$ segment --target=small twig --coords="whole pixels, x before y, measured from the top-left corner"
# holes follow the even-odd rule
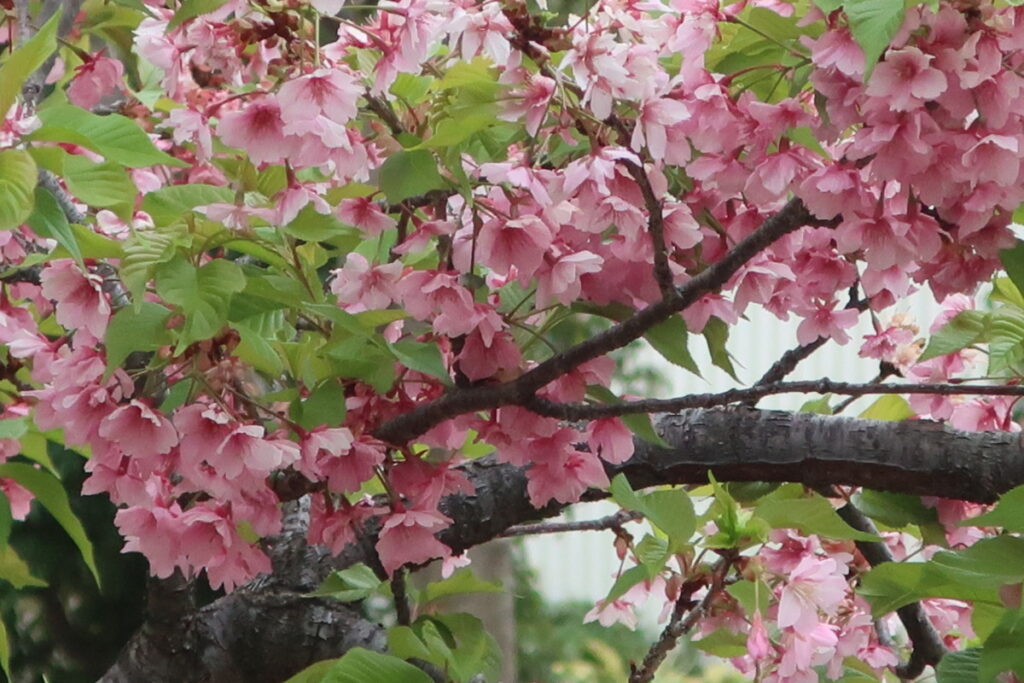
[[[1024,396],[1024,385],[971,385],[957,382],[928,384],[882,384],[837,382],[827,379],[805,381],[780,382],[768,385],[734,389],[719,393],[694,394],[667,399],[648,399],[612,404],[558,403],[534,397],[522,403],[525,407],[542,416],[572,421],[587,420],[636,414],[678,412],[685,409],[710,407],[748,401],[770,395],[789,393],[829,393],[854,396],[882,394],[1010,396]]]
[[[799,364],[830,340],[825,337],[819,337],[810,343],[798,346],[784,353],[755,384],[755,386],[770,385],[781,381],[796,369]],[[852,309],[862,312],[867,309],[869,304],[868,300],[859,298],[857,294],[857,284],[850,288],[850,299],[845,308]],[[754,408],[758,399],[752,399],[746,403]]]
[[[912,643],[913,647],[909,660],[895,667],[896,674],[902,679],[909,680],[916,679],[928,665],[936,665],[947,652],[938,634],[927,618],[920,603],[914,602],[898,609],[897,614],[903,624]],[[877,535],[878,531],[873,522],[850,502],[837,510],[840,517],[855,529],[872,534]],[[856,541],[856,546],[871,566],[876,566],[894,560],[888,547],[883,542]]]
[[[17,283],[28,283],[36,285],[41,285],[41,280],[42,264],[36,264],[28,267],[15,267],[0,275],[0,282],[12,284]]]
[[[645,206],[648,212],[648,225],[653,244],[654,256],[654,275],[663,297],[667,299],[673,299],[677,295],[667,256],[667,248],[664,237],[664,224],[662,202],[656,197],[648,176],[642,165],[628,160],[622,161],[639,187],[644,198]]]
[[[397,624],[407,626],[412,622],[410,605],[407,592],[406,579],[406,570],[403,568],[399,568],[394,573],[391,580],[391,586],[392,594],[394,599]]]
[[[370,94],[366,92],[365,96],[368,109],[379,117],[388,127],[395,137],[406,132],[400,121],[394,111],[386,101]]]
[[[629,678],[629,683],[648,683],[652,681],[657,670],[682,636],[691,630],[705,613],[712,602],[725,585],[722,579],[731,565],[731,559],[725,558],[712,569],[712,582],[706,594],[699,603],[694,603],[690,596],[702,585],[698,583],[690,583],[688,588],[684,585],[668,623],[655,643],[651,646],[640,667],[632,672]]]
[[[70,195],[60,184],[54,174],[47,170],[43,169],[39,171],[38,182],[39,186],[49,191],[55,198],[69,223],[84,224],[86,217],[75,205]]]
[[[507,537],[559,533],[575,531],[604,530],[617,528],[628,522],[641,519],[643,515],[634,511],[622,510],[608,516],[592,520],[569,522],[559,522],[524,524],[512,526],[505,530],[500,536]]]

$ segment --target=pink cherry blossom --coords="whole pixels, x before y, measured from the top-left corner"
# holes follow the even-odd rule
[[[296,149],[296,139],[287,134],[278,99],[272,96],[263,96],[245,105],[242,109],[221,114],[217,132],[224,144],[243,149],[254,164],[284,162]]]
[[[849,586],[841,574],[841,569],[835,559],[805,556],[796,566],[789,575],[782,591],[779,603],[778,624],[780,628],[793,627],[798,633],[808,633],[813,631],[820,622],[820,612],[832,615],[849,591]]]
[[[140,458],[149,458],[168,453],[178,442],[178,433],[168,419],[145,403],[140,400],[133,399],[129,403],[118,408],[105,418],[99,428],[99,435],[118,445],[126,454]]]
[[[607,418],[592,421],[588,428],[588,441],[592,451],[605,461],[612,464],[616,464],[624,462],[630,458],[634,452],[633,434],[625,424],[618,418]]]
[[[82,272],[71,260],[59,260],[50,263],[43,271],[41,276],[43,296],[56,301],[56,316],[59,323],[67,328],[84,330],[95,339],[103,339],[111,312],[111,308],[105,295],[102,290],[102,278],[98,275]]]
[[[439,512],[420,509],[408,509],[395,512],[387,517],[382,527],[376,547],[382,565],[389,574],[405,564],[426,562],[431,559],[450,555],[450,550],[435,537],[435,533],[448,526],[450,520]]]
[[[899,50],[890,50],[883,61],[876,68],[866,90],[868,95],[885,99],[890,109],[897,111],[905,111],[922,105],[924,101],[935,99],[943,93],[947,86],[946,76],[936,68],[928,66],[934,56],[925,54],[915,47],[907,47]]]
[[[75,69],[76,73],[68,87],[67,92],[68,99],[71,103],[83,108],[91,110],[105,97],[116,91],[124,88],[123,80],[124,70],[121,61],[101,54],[90,58]]]

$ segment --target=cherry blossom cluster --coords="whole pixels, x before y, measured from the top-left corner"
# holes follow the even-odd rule
[[[230,589],[271,568],[258,540],[281,531],[280,505],[297,476],[312,498],[309,540],[339,554],[368,523],[378,530],[377,550],[384,571],[443,558],[450,567],[463,561],[436,537],[452,522],[438,507],[444,495],[473,491],[458,465],[466,444],[489,444],[501,461],[526,467],[532,504],[575,503],[588,488],[609,486],[604,464],[625,462],[633,453],[633,433],[616,417],[571,426],[514,404],[455,416],[406,443],[387,443],[373,435],[382,424],[445,395],[447,383],[469,388],[514,380],[545,359],[544,334],[574,306],[593,312],[635,311],[663,299],[657,263],[676,287],[694,279],[796,195],[819,221],[775,242],[740,268],[721,291],[709,293],[680,314],[690,332],[701,333],[713,318],[732,325],[753,305],[800,321],[796,341],[805,345],[824,337],[845,345],[860,313],[846,301],[851,288],[877,313],[926,282],[951,312],[934,323],[939,328],[998,267],[998,251],[1012,244],[1011,213],[1024,200],[1021,66],[1024,8],[965,10],[952,3],[915,7],[870,77],[843,13],[810,10],[800,24],[820,27],[795,47],[809,71],[808,87],[761,97],[709,61],[725,27],[741,24],[750,8],[789,16],[793,6],[775,1],[605,0],[563,26],[548,27],[517,2],[383,0],[365,22],[336,17],[337,40],[319,46],[315,9],[333,15],[342,2],[232,2],[179,22],[163,2],[145,1],[148,14],[135,31],[135,52],[159,72],[161,105],[128,102],[120,111],[138,120],[157,145],[188,166],[132,170],[140,194],[185,184],[229,188],[237,199],[196,206],[198,216],[253,244],[307,212],[336,219],[373,250],[344,250],[311,287],[329,291],[344,322],[372,313],[402,312],[378,326],[385,348],[404,343],[437,348],[447,377],[440,378],[398,357],[394,382],[385,388],[363,379],[338,379],[346,409],[343,423],[303,428],[276,394],[280,382],[239,359],[240,333],[229,328],[183,349],[165,345],[145,359],[108,368],[104,339],[112,315],[127,304],[122,286],[93,260],[50,259],[35,282],[6,285],[0,304],[0,336],[25,388],[9,415],[31,414],[39,430],[62,429],[65,444],[88,451],[86,493],[104,493],[122,508],[115,519],[129,549],[145,553],[155,576],[205,571],[213,586]],[[780,681],[813,680],[815,665],[839,676],[843,658],[854,655],[878,671],[897,663],[849,586],[858,569],[854,549],[777,531],[750,564],[773,599],[765,614],[722,601],[702,627],[748,634],[749,654],[735,665]],[[467,79],[495,93],[493,128],[512,132],[500,154],[470,145],[442,145],[440,112]],[[892,363],[913,381],[946,380],[968,370],[969,350],[916,364],[915,330],[899,320],[863,340],[862,355]],[[74,104],[90,110],[129,92],[120,60],[87,53],[71,74],[50,74]],[[964,428],[1015,429],[1008,399],[969,401],[924,397],[911,400],[914,411]],[[449,188],[392,201],[381,187],[391,159],[427,153]],[[535,395],[560,404],[586,401],[589,388],[611,386],[616,362],[603,355],[565,372]],[[124,245],[173,232],[136,206],[129,220],[101,210],[86,221],[95,232]],[[672,604],[675,571],[594,610],[593,618],[633,620],[631,607],[650,594],[664,593]],[[55,245],[25,226],[0,234],[0,259],[8,267]],[[16,105],[0,127],[0,147],[15,147],[40,124],[31,111]],[[929,612],[943,634],[967,634],[966,607],[933,601]],[[233,169],[245,162],[257,173],[278,167],[284,180],[267,197],[251,189]],[[297,338],[335,340],[315,309],[289,321]],[[419,102],[397,97],[394,89],[417,78],[429,81]],[[197,266],[233,257],[223,248],[189,254]],[[937,500],[941,521],[951,525],[978,510],[948,510]],[[28,494],[8,482],[3,489],[23,515]],[[173,308],[152,286],[137,300]],[[64,152],[95,158],[93,151],[62,142]],[[17,454],[14,440],[0,440],[0,457]],[[288,237],[289,257],[310,246]],[[779,81],[795,80],[795,67],[780,67]],[[187,385],[185,398],[172,405],[164,399]]]

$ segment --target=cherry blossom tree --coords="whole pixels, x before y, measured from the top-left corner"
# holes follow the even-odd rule
[[[916,678],[934,666],[940,681],[1014,680],[1024,674],[1020,637],[1024,556],[1024,460],[1015,405],[1024,392],[1024,247],[1011,228],[1024,199],[1024,8],[999,0],[595,0],[570,9],[538,0],[385,0],[366,6],[335,0],[0,0],[0,341],[4,342],[0,428],[0,577],[31,586],[31,569],[7,542],[10,526],[39,504],[63,526],[102,586],[89,541],[48,456],[48,442],[81,454],[88,477],[79,495],[109,497],[126,552],[144,554],[153,577],[148,618],[103,681],[493,680],[494,644],[471,616],[436,612],[432,596],[484,587],[467,569],[466,549],[504,535],[614,528],[621,569],[587,619],[634,626],[641,602],[661,605],[663,630],[629,680],[647,682],[682,637],[760,682]],[[647,343],[669,363],[701,373],[687,345],[699,336],[736,387],[723,393],[648,399],[620,368],[626,348]],[[763,377],[740,380],[729,352],[729,331],[748,310],[799,321],[792,347]],[[875,382],[786,381],[803,359],[830,342],[880,364]],[[611,497],[623,512],[589,523],[536,523],[579,501]],[[917,289],[941,302],[941,315],[921,328],[892,307]],[[805,412],[758,410],[764,396],[806,394]],[[407,574],[437,561],[445,581],[414,592]],[[389,599],[394,616],[379,624],[359,608],[370,595]],[[224,594],[200,608],[191,595],[199,577]],[[859,418],[839,414],[860,396],[878,397]]]

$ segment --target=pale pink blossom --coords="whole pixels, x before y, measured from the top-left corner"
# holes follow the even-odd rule
[[[588,441],[592,452],[596,453],[600,458],[609,463],[616,464],[624,462],[634,454],[634,446],[633,435],[629,428],[619,418],[605,418],[592,421],[588,427]]]
[[[119,446],[126,454],[141,458],[149,458],[168,453],[178,442],[178,434],[171,422],[159,412],[140,400],[134,399],[115,410],[103,420],[99,427],[99,435]]]
[[[805,556],[790,573],[783,587],[779,601],[778,620],[779,628],[793,627],[798,633],[810,633],[819,624],[821,612],[832,616],[847,594],[850,588],[841,573],[842,569],[834,559]]]
[[[343,267],[332,271],[334,278],[331,282],[330,289],[336,295],[338,303],[348,312],[356,313],[368,310],[378,310],[387,308],[398,296],[396,286],[401,276],[403,268],[401,262],[395,261],[387,264],[371,266],[367,259],[356,252],[349,252]]]
[[[56,301],[56,321],[68,329],[78,329],[86,331],[95,339],[103,339],[111,311],[108,300],[102,290],[102,278],[98,275],[83,272],[70,260],[52,261],[42,272],[41,276],[43,296]]]
[[[868,95],[885,99],[891,110],[904,111],[921,106],[925,101],[937,98],[946,90],[947,82],[945,74],[929,65],[934,56],[923,53],[917,47],[906,47],[898,50],[889,50],[884,60],[879,63],[871,77],[866,91]]]
[[[417,564],[426,562],[434,558],[444,557],[450,554],[450,550],[435,537],[436,533],[449,525],[451,520],[438,512],[422,509],[407,509],[402,511],[397,511],[387,517],[382,527],[376,547],[382,565],[389,575],[402,566],[410,563]]]
[[[254,100],[239,110],[222,114],[216,131],[224,144],[243,149],[254,164],[284,162],[296,149],[296,139],[286,133],[278,99],[268,95]]]
[[[342,221],[359,228],[368,237],[376,237],[383,232],[396,226],[396,221],[385,213],[368,197],[344,199],[338,204],[336,215]]]
[[[76,72],[67,89],[67,97],[70,102],[85,109],[92,109],[105,97],[118,90],[122,90],[124,86],[123,79],[124,72],[122,62],[116,59],[99,54],[90,58],[75,69]]]

